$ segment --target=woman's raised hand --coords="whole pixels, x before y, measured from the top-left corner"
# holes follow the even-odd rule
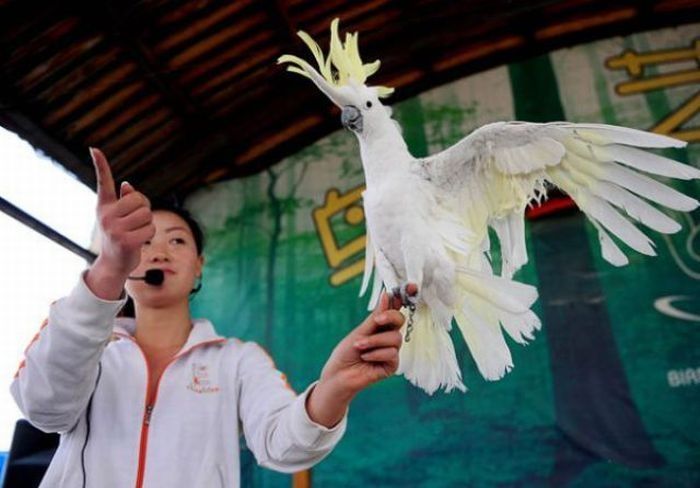
[[[99,149],[91,148],[90,151],[95,168],[97,184],[97,223],[99,227],[101,241],[100,254],[86,276],[86,284],[98,297],[106,299],[115,299],[121,296],[124,284],[128,276],[140,263],[142,245],[152,238],[155,232],[149,200],[141,193],[137,191],[127,182],[123,182],[117,195],[113,177],[107,159]]]

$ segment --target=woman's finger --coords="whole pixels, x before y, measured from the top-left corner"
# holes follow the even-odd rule
[[[132,192],[128,192],[123,195],[116,204],[114,214],[118,217],[123,217],[128,215],[137,209],[143,207],[150,208],[150,202],[142,193],[134,191]]]
[[[94,164],[97,186],[98,205],[107,204],[117,200],[112,173],[106,158],[100,150],[95,148],[90,148],[90,154]]]
[[[400,348],[402,341],[401,333],[397,330],[388,331],[377,333],[357,340],[354,345],[358,350],[365,351],[386,347],[391,347]]]
[[[140,228],[151,223],[153,218],[153,215],[149,207],[141,207],[136,209],[126,216],[125,216],[118,220],[118,224],[124,231],[129,232]]]
[[[140,249],[146,241],[152,239],[155,233],[155,227],[153,223],[149,223],[139,228],[134,230],[127,233],[125,239],[130,247],[136,249]]]
[[[363,361],[372,362],[388,362],[398,360],[398,349],[394,347],[387,347],[385,348],[375,349],[371,351],[364,353],[360,356]]]

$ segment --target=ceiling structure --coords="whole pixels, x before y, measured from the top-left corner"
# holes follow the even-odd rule
[[[295,32],[305,29],[326,51],[331,19],[341,17],[340,31],[360,31],[360,52],[366,63],[380,58],[383,66],[370,82],[397,88],[388,104],[410,97],[425,90],[484,69],[578,43],[645,30],[700,21],[700,0],[458,0],[226,0],[121,0],[65,1],[0,0],[0,125],[10,129],[59,162],[86,184],[95,185],[87,147],[98,146],[108,155],[117,181],[126,179],[151,196],[176,195],[182,197],[203,185],[258,172],[340,127],[337,109],[303,78],[290,75],[275,62],[280,54],[290,53],[309,58],[309,52]]]

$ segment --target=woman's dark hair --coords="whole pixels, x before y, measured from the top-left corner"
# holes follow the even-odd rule
[[[178,216],[186,222],[192,233],[194,239],[198,256],[202,256],[204,245],[204,235],[200,226],[187,209],[178,205],[162,200],[151,200],[151,209],[153,212],[158,211],[166,211],[174,214]],[[118,316],[124,317],[135,318],[135,313],[134,304],[132,298],[127,295],[127,301]],[[197,293],[201,287],[201,284],[191,292],[191,296]]]
[[[192,233],[194,238],[198,255],[202,256],[204,245],[204,237],[203,232],[199,224],[192,216],[188,210],[183,207],[157,199],[151,201],[151,211],[166,211],[174,214],[180,217],[186,222]]]

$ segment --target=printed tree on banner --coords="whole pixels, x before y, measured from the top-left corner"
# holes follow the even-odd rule
[[[285,215],[293,220],[299,209],[311,206],[311,200],[298,197],[297,191],[307,172],[308,166],[317,156],[311,155],[314,151],[304,150],[302,154],[287,159],[258,176],[237,180],[229,184],[225,192],[230,206],[235,208],[222,227],[208,230],[208,238],[217,249],[210,249],[209,266],[222,272],[224,276],[237,277],[231,285],[237,290],[234,296],[227,296],[228,305],[225,309],[236,308],[236,331],[231,330],[237,335],[261,342],[268,348],[272,348],[275,317],[278,256],[282,239],[285,234],[284,221]],[[263,326],[263,331],[246,330],[246,327]]]
[[[628,466],[649,468],[663,466],[664,460],[655,449],[646,431],[632,397],[629,386],[613,336],[604,300],[599,300],[603,293],[589,248],[575,244],[586,241],[584,219],[579,214],[535,222],[532,226],[532,242],[539,281],[540,301],[543,308],[544,327],[550,352],[553,389],[557,427],[563,434],[550,477],[550,483],[557,486],[566,485],[588,466],[601,461],[612,461]],[[550,57],[545,55],[527,61],[509,65],[516,119],[537,122],[566,119]]]
[[[313,146],[297,157],[291,158],[277,169],[273,166],[266,169],[268,180],[266,188],[267,204],[266,212],[269,219],[270,226],[267,230],[269,240],[266,258],[265,283],[266,283],[265,326],[264,340],[268,347],[272,347],[273,341],[273,331],[275,320],[276,292],[276,270],[281,236],[283,232],[283,216],[288,215],[294,216],[300,208],[311,206],[313,202],[309,199],[304,199],[297,196],[297,191],[307,173],[309,164],[314,160],[319,158]],[[282,178],[292,172],[293,180],[284,190],[280,190]]]

